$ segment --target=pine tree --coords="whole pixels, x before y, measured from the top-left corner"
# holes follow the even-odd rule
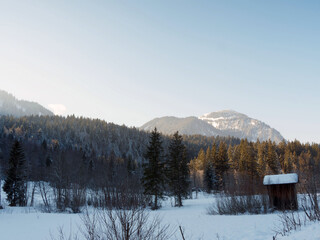
[[[224,184],[223,181],[223,177],[229,168],[227,151],[227,147],[225,143],[224,142],[220,142],[216,158],[215,159],[214,165],[215,171],[217,178],[219,186],[219,188],[222,188]]]
[[[292,154],[289,149],[290,148],[287,148],[285,149],[283,169],[284,173],[292,173],[293,171],[293,159]]]
[[[3,154],[1,148],[0,149],[0,163],[3,163]],[[0,187],[2,184],[2,168],[0,168]],[[1,190],[0,192],[0,209],[4,209],[3,208],[1,204],[2,204],[2,199]]]
[[[173,136],[169,146],[169,157],[167,163],[167,171],[168,183],[170,190],[171,194],[175,197],[176,206],[181,207],[182,205],[182,198],[188,194],[188,190],[190,182],[189,179],[189,173],[188,164],[186,156],[186,148],[182,142],[182,137],[177,131]]]
[[[205,165],[206,159],[206,155],[205,151],[201,148],[198,154],[197,158],[197,162],[198,168],[199,170],[203,170]]]
[[[197,165],[196,158],[195,158],[191,160],[188,165],[190,174],[192,179],[192,186],[196,191],[196,197],[197,199],[198,189],[198,174],[199,168],[198,170]]]
[[[210,159],[214,165],[215,162],[217,157],[217,149],[216,144],[213,144],[211,150],[210,157]]]
[[[9,167],[3,188],[7,195],[7,199],[11,206],[15,206],[17,205],[22,206],[26,206],[26,192],[27,188],[26,181],[26,175],[27,173],[25,156],[22,147],[19,142],[20,141],[15,141],[10,153],[9,163]]]
[[[216,179],[215,172],[213,165],[213,164],[211,161],[207,163],[204,170],[204,184],[205,188],[208,193],[211,193],[212,189],[213,191],[217,183]]]
[[[248,145],[249,144],[247,140],[248,139],[242,139],[239,146],[240,150],[239,168],[239,171],[245,173],[248,171],[248,164],[247,159],[249,158]]]
[[[206,153],[206,157],[203,169],[203,183],[205,190],[209,193],[213,190],[217,188],[217,181],[215,173],[214,164],[216,156],[216,145],[214,144],[211,149],[208,146]]]
[[[151,132],[150,140],[145,157],[149,161],[144,165],[142,181],[144,188],[144,194],[152,197],[153,195],[154,199],[152,209],[158,209],[159,207],[158,200],[163,198],[164,186],[165,173],[164,172],[164,164],[162,158],[162,143],[159,131],[158,133],[156,128]]]
[[[253,182],[253,179],[258,176],[258,165],[256,156],[253,144],[251,143],[249,143],[248,148],[248,160],[247,158],[248,165],[247,163],[248,168],[247,170],[250,177]]]
[[[229,162],[229,165],[232,170],[234,170],[238,167],[235,165],[237,165],[235,161],[234,163],[234,150],[233,146],[229,145],[227,153]]]
[[[272,143],[269,139],[268,144],[267,152],[267,156],[266,158],[269,170],[270,171],[269,174],[278,174],[280,170],[280,164],[278,160],[277,154],[275,148],[274,143]]]
[[[263,143],[259,143],[257,147],[257,165],[258,163],[257,169],[259,176],[262,177],[265,175],[266,171],[266,158],[265,160],[266,152],[266,147],[265,142],[261,142]]]
[[[228,150],[228,155],[230,168],[232,169],[234,173],[237,173],[239,170],[240,154],[240,149],[239,145],[233,146],[235,147],[230,146]]]

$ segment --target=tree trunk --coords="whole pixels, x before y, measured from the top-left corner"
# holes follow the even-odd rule
[[[154,209],[158,209],[158,196],[156,193],[155,198]]]

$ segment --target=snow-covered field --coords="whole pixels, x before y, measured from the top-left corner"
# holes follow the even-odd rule
[[[247,215],[233,216],[207,215],[206,210],[215,200],[215,196],[203,194],[197,199],[184,200],[184,206],[180,208],[172,207],[170,200],[164,201],[161,209],[157,211],[151,211],[150,216],[160,215],[163,223],[170,224],[171,228],[177,230],[173,239],[182,239],[178,230],[178,226],[182,226],[187,240],[195,240],[199,239],[208,240],[214,239],[227,240],[231,239],[242,240],[258,240],[273,239],[274,231],[279,225],[279,218],[277,213],[264,215]],[[78,214],[58,213],[43,213],[34,208],[15,208],[7,207],[3,210],[0,210],[0,240],[19,240],[24,239],[29,240],[40,240],[51,239],[50,234],[57,236],[59,227],[62,227],[67,235],[71,232],[77,233],[82,226],[82,222]],[[320,238],[320,224],[314,223],[302,228],[302,230],[293,233],[287,237],[278,236],[277,239],[315,240]]]

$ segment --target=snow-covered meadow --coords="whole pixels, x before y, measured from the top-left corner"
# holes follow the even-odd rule
[[[192,240],[204,239],[202,240],[220,239],[229,240],[233,239],[240,240],[259,240],[272,239],[275,234],[274,230],[280,226],[278,213],[263,215],[243,215],[233,216],[207,215],[207,208],[211,206],[217,196],[203,194],[199,194],[198,199],[189,199],[184,201],[184,206],[180,208],[172,207],[172,201],[168,199],[162,203],[162,208],[157,211],[150,211],[150,217],[160,216],[163,224],[170,224],[170,228],[176,232],[171,239],[182,239],[179,230],[180,225],[184,231],[185,239]],[[42,213],[39,208],[27,207],[10,207],[6,206],[4,210],[0,210],[0,226],[1,240],[19,240],[23,239],[38,240],[52,240],[51,236],[58,236],[58,231],[61,227],[68,237],[71,231],[74,237],[77,233],[80,237],[79,229],[83,228],[83,224],[78,214],[62,213]],[[277,239],[305,239],[311,240],[320,239],[320,226],[316,222],[303,227],[300,231],[294,232],[287,237],[277,236]]]

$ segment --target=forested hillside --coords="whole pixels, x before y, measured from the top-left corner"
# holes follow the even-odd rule
[[[8,115],[16,117],[35,115],[47,115],[52,117],[53,113],[39,104],[35,102],[32,102],[23,100],[19,100],[13,96],[13,95],[6,92],[7,91],[0,90],[0,115]]]
[[[96,119],[80,118],[73,116],[64,117],[54,116],[33,116],[17,118],[6,116],[0,117],[0,133],[3,139],[12,138],[21,140],[26,144],[33,144],[38,147],[45,141],[49,149],[57,148],[61,150],[83,151],[86,155],[105,156],[113,155],[120,158],[130,158],[135,160],[141,162],[144,156],[145,148],[149,140],[149,133],[135,128],[129,128],[125,126],[121,126]],[[206,137],[199,135],[193,136],[184,136],[185,143],[188,147],[189,158],[195,157],[201,148],[210,146],[215,142],[225,141],[233,145],[241,141],[234,138]],[[167,147],[169,137],[163,136],[163,143]]]

